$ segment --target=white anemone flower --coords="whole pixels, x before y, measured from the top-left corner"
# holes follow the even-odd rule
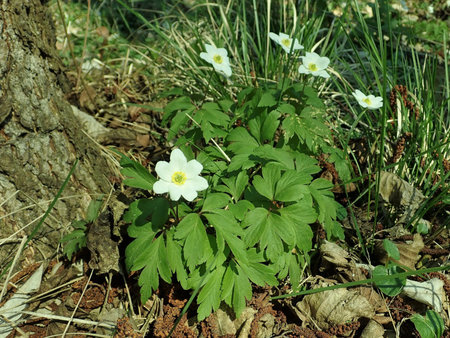
[[[367,108],[371,110],[374,110],[382,107],[383,105],[383,98],[381,97],[376,97],[373,95],[367,95],[367,96],[357,89],[356,91],[352,93],[352,94],[363,108]]]
[[[228,56],[227,50],[223,48],[217,48],[214,46],[209,44],[205,44],[206,52],[200,53],[200,57],[207,62],[213,65],[214,69],[219,72],[223,73],[226,77],[230,77],[232,73]]]
[[[320,76],[324,78],[328,78],[331,76],[325,71],[330,62],[329,58],[320,56],[316,53],[312,52],[306,52],[306,55],[301,57],[303,64],[299,66],[298,71],[303,74],[310,74],[314,76]]]
[[[155,169],[160,179],[153,184],[153,189],[155,193],[160,194],[169,193],[171,200],[178,201],[182,195],[187,201],[192,201],[198,196],[197,191],[205,190],[208,186],[207,180],[199,175],[203,168],[203,166],[195,159],[188,162],[185,156],[181,150],[175,148],[170,155],[170,162],[163,161],[159,161],[156,165]]]
[[[269,37],[278,44],[288,53],[290,52],[292,47],[292,51],[304,49],[305,48],[301,45],[300,45],[297,39],[294,40],[291,38],[286,34],[280,32],[278,36],[276,33],[270,32]],[[293,47],[292,43],[294,43]]]

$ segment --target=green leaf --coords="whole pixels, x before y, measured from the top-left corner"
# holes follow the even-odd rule
[[[277,162],[279,164],[281,164],[283,169],[294,169],[293,155],[289,152],[285,150],[279,148],[275,148],[269,144],[265,144],[265,145],[257,147],[254,151],[254,155],[264,159]]]
[[[237,269],[237,274],[234,285],[233,290],[233,298],[232,302],[233,308],[236,313],[236,315],[238,318],[246,306],[246,299],[250,300],[252,296],[252,287],[248,277],[240,266],[238,264]]]
[[[402,290],[405,285],[406,281],[406,277],[392,278],[384,278],[382,277],[393,275],[404,272],[404,270],[399,267],[395,265],[390,265],[387,267],[380,265],[375,267],[373,271],[373,278],[375,278],[375,284],[382,292],[391,297],[399,294]]]
[[[418,314],[415,314],[409,318],[413,322],[415,327],[419,333],[422,338],[439,338],[443,335],[445,328],[444,322],[440,315],[432,310],[427,310],[425,317]]]
[[[206,277],[206,282],[199,293],[197,299],[197,303],[199,304],[198,313],[198,320],[200,321],[204,319],[210,315],[212,311],[215,311],[219,308],[221,299],[221,290],[220,286],[225,272],[225,267],[219,266]]]
[[[217,235],[218,239],[223,238],[231,250],[234,256],[241,261],[246,262],[247,260],[245,249],[245,244],[238,236],[244,235],[244,231],[236,221],[232,214],[229,210],[217,210],[213,213],[208,213],[204,214],[210,223],[216,230]],[[218,242],[218,247],[222,246]]]
[[[187,280],[187,273],[184,266],[182,256],[182,248],[177,242],[173,240],[173,232],[176,229],[172,227],[173,231],[168,232],[166,241],[167,253],[167,257],[168,263],[172,273],[176,273],[177,278],[184,290],[188,289]]]
[[[267,92],[265,92],[262,96],[258,104],[258,107],[269,107],[273,106],[277,104],[277,102],[271,93]]]
[[[155,199],[140,199],[133,202],[130,206],[128,210],[124,215],[123,219],[127,222],[131,222],[135,226],[139,226],[143,225],[147,223],[151,220],[152,225],[152,229],[156,232],[161,229],[168,219],[169,209],[169,205],[167,200],[163,198],[157,198]],[[135,237],[130,234],[130,227],[129,232],[130,236]],[[131,227],[131,232],[133,229]]]
[[[174,237],[179,240],[182,240],[183,246],[183,254],[189,268],[192,269],[196,266],[204,262],[212,255],[212,251],[208,239],[205,227],[199,215],[195,213],[191,213],[184,217],[178,225],[177,225]]]
[[[393,242],[388,239],[384,239],[383,242],[383,246],[389,256],[395,260],[399,260],[400,259],[400,255],[399,251],[397,247]]]
[[[88,207],[86,214],[86,222],[92,222],[97,219],[101,209],[103,201],[103,195],[95,199],[91,200]]]
[[[252,154],[254,149],[259,146],[259,144],[256,139],[251,136],[246,129],[242,127],[238,127],[230,132],[226,140],[230,143],[227,148],[235,154],[244,154],[248,155]]]
[[[307,252],[312,249],[312,245],[313,233],[309,225],[315,222],[317,218],[317,214],[311,204],[304,200],[299,201],[299,202],[283,208],[279,210],[280,215],[286,220],[290,221],[295,234],[295,242],[298,248],[302,251]]]
[[[147,299],[151,296],[152,292],[158,288],[159,284],[159,277],[163,278],[167,283],[171,283],[171,273],[167,259],[167,252],[164,241],[164,236],[160,236],[154,239],[154,236],[152,236],[151,231],[145,232],[149,226],[149,225],[138,227],[141,232],[140,236],[131,243],[126,249],[126,263],[128,268],[133,271],[139,270],[145,268],[141,272],[138,282],[139,286],[141,286],[141,300],[144,304]]]
[[[254,206],[250,201],[246,200],[240,200],[235,204],[231,204],[229,205],[229,209],[235,218],[239,220],[243,220],[247,211],[251,210],[255,207]]]
[[[272,141],[274,137],[275,131],[277,130],[280,123],[279,119],[280,115],[280,113],[276,110],[272,110],[265,119],[261,128],[261,137],[263,141],[265,140]]]
[[[86,224],[88,223],[84,221],[75,221],[71,223],[75,229],[70,233],[66,235],[61,238],[60,243],[65,243],[63,246],[63,252],[65,253],[69,260],[71,260],[73,254],[86,246],[86,235],[85,231],[87,230]]]
[[[284,251],[283,241],[284,242],[289,245],[294,244],[295,238],[295,233],[291,222],[287,219],[269,211],[263,208],[256,208],[248,212],[243,222],[243,226],[246,227],[244,239],[248,246],[252,247],[257,243],[259,243],[260,248],[266,252],[268,258],[274,263],[277,259]]]
[[[239,200],[248,183],[249,178],[245,171],[240,171],[238,175],[237,176],[233,176],[229,178],[221,178],[224,183],[229,189],[229,191],[233,197],[235,201]]]
[[[123,180],[123,184],[127,185],[131,187],[140,188],[146,190],[152,190],[153,184],[157,179],[144,167],[139,163],[130,159],[118,151],[114,149],[112,150],[121,155],[120,165],[122,166],[121,173],[127,178]]]
[[[278,281],[275,276],[275,272],[272,266],[264,264],[265,260],[261,253],[257,253],[256,249],[249,249],[248,252],[249,262],[245,263],[238,261],[243,270],[251,281],[260,286],[271,285],[269,286],[274,286],[278,284]]]
[[[270,200],[274,200],[275,191],[275,187],[280,178],[281,174],[281,170],[277,166],[272,164],[269,164],[262,168],[262,176],[256,175],[253,179],[253,185],[258,193]]]
[[[280,178],[276,185],[275,196],[275,200],[284,202],[295,201],[300,200],[304,195],[300,192],[301,186],[311,181],[311,175],[301,173],[294,170],[287,170]]]
[[[224,208],[230,201],[230,196],[226,194],[222,193],[209,193],[203,203],[202,212],[212,211],[218,209]]]

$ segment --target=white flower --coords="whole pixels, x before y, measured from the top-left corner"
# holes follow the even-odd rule
[[[299,50],[305,48],[301,45],[300,45],[297,39],[294,40],[294,45],[292,46],[293,39],[291,38],[286,34],[280,32],[278,36],[276,33],[270,32],[269,37],[278,44],[288,53],[291,51],[291,47],[292,47],[292,51]]]
[[[352,93],[352,94],[363,108],[367,108],[373,110],[380,108],[383,106],[383,98],[381,97],[376,97],[373,95],[369,95],[367,96],[357,89],[356,91]]]
[[[215,70],[222,73],[227,77],[230,77],[232,73],[226,49],[222,48],[217,48],[213,45],[205,44],[206,52],[200,53],[200,57],[210,64],[212,64]]]
[[[306,52],[306,55],[301,57],[303,64],[299,66],[298,72],[305,74],[310,74],[314,76],[320,76],[325,78],[329,78],[329,74],[325,70],[328,66],[330,62],[329,58],[325,57],[320,57],[317,53],[311,52]]]
[[[153,191],[158,194],[169,193],[171,199],[177,201],[182,196],[188,201],[194,200],[197,196],[197,191],[205,190],[208,186],[207,180],[199,175],[203,168],[203,166],[196,160],[192,160],[188,162],[185,156],[181,150],[175,148],[170,155],[170,162],[163,161],[159,161],[156,165],[155,169],[160,179],[153,184]]]

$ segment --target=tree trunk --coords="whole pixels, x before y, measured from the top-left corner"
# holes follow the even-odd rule
[[[61,238],[71,221],[80,217],[84,213],[93,194],[109,192],[111,188],[108,178],[112,171],[96,146],[80,129],[80,123],[74,116],[70,105],[65,98],[70,86],[56,52],[54,28],[51,17],[44,0],[2,0],[0,12],[0,244],[0,269],[10,259],[18,245],[13,242],[5,245],[4,239],[18,231],[12,238],[16,240],[25,234],[29,234],[39,220],[56,194],[77,158],[79,162],[75,172],[57,204],[34,240],[40,250],[29,249],[26,256],[31,260],[38,260],[51,257]]]

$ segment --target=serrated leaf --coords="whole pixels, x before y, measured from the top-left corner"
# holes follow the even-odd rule
[[[182,241],[183,245],[183,254],[189,268],[191,269],[207,260],[212,255],[212,251],[210,247],[205,227],[199,215],[195,213],[191,213],[184,217],[177,226],[174,237]]]
[[[294,169],[294,164],[293,157],[291,153],[285,150],[279,148],[275,148],[269,144],[265,144],[265,145],[257,147],[254,151],[254,155],[265,159],[277,162],[277,164],[282,164],[281,168],[286,169]]]
[[[139,238],[134,240],[126,249],[126,262],[130,270],[135,271],[144,268],[141,272],[138,283],[141,287],[141,300],[144,304],[147,299],[151,296],[152,292],[158,288],[159,284],[159,277],[163,278],[166,282],[171,283],[171,274],[167,258],[167,252],[164,240],[164,236],[160,236],[153,240],[152,236],[147,236],[143,233]],[[144,229],[146,227],[140,227],[140,230]]]
[[[168,263],[172,273],[176,273],[177,278],[184,290],[188,289],[187,280],[187,273],[184,266],[182,258],[182,248],[177,242],[173,240],[173,236],[172,233],[168,233],[167,240],[166,239],[167,257]]]
[[[247,211],[251,210],[255,207],[254,206],[250,201],[246,200],[240,200],[235,204],[231,204],[229,205],[229,209],[235,218],[239,220],[243,220]]]
[[[198,320],[200,321],[204,319],[210,315],[212,311],[216,311],[220,305],[221,297],[221,290],[220,286],[225,272],[225,267],[219,265],[214,271],[210,272],[206,278],[206,282],[199,293],[197,299],[197,303],[199,304],[198,313]]]
[[[263,123],[261,129],[261,137],[263,141],[265,140],[272,141],[274,137],[274,135],[280,123],[279,119],[280,115],[280,114],[277,110],[273,110],[268,114]]]
[[[202,212],[212,211],[218,209],[224,208],[230,201],[230,196],[226,194],[222,193],[211,193],[209,194],[208,194],[203,203]]]
[[[233,304],[233,308],[235,312],[238,318],[246,306],[246,299],[250,300],[252,296],[252,287],[250,282],[248,278],[245,273],[240,266],[237,266],[237,275],[235,279],[235,284],[233,288],[233,298],[232,302]]]
[[[270,200],[274,200],[275,191],[275,187],[280,178],[281,174],[280,168],[273,164],[269,164],[262,168],[262,176],[256,175],[253,179],[252,183],[258,193]]]
[[[235,154],[244,154],[248,155],[252,154],[254,149],[260,145],[255,138],[251,136],[245,128],[239,127],[230,132],[226,140],[230,143],[227,148]]]
[[[222,180],[229,189],[229,191],[233,197],[236,201],[239,200],[242,194],[248,183],[249,178],[245,171],[240,171],[238,175],[227,178],[222,178]]]
[[[295,201],[299,200],[304,196],[301,192],[301,186],[305,184],[310,182],[312,176],[293,170],[286,170],[283,174],[279,180],[276,185],[275,196],[275,200],[284,202]]]
[[[244,231],[236,221],[232,214],[229,210],[217,210],[213,213],[206,213],[205,216],[209,222],[216,230],[217,237],[218,239],[223,238],[231,250],[234,256],[238,259],[244,262],[248,261],[247,260],[246,253],[245,249],[246,247],[244,243],[238,236],[243,235]],[[220,247],[219,242],[217,247]]]
[[[130,159],[118,151],[113,149],[117,153],[121,156],[120,164],[122,168],[121,173],[126,177],[128,177],[123,180],[123,184],[127,185],[131,187],[140,188],[146,190],[152,190],[153,184],[157,179],[144,167],[139,163]]]
[[[258,107],[269,107],[273,106],[277,104],[277,102],[271,93],[267,92],[265,92],[261,97],[261,98],[258,103]]]
[[[152,223],[152,229],[155,233],[162,228],[168,219],[168,213],[169,205],[167,200],[162,198],[158,198],[154,199],[140,199],[133,202],[122,218],[127,222],[131,222],[133,225],[138,227],[150,222]],[[128,230],[130,236],[135,237],[133,234],[133,227],[130,227]]]

